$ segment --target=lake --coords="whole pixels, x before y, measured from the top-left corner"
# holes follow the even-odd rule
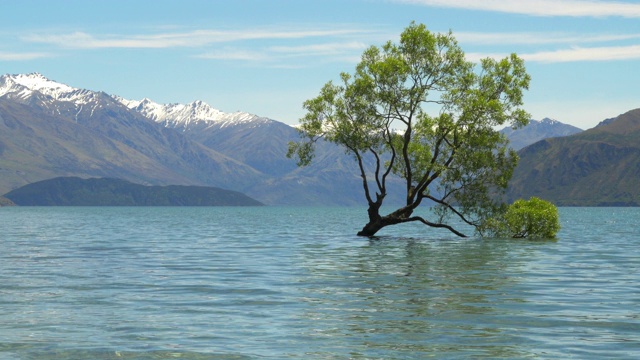
[[[561,229],[557,241],[464,238],[415,224],[385,228],[375,240],[354,236],[367,219],[365,208],[298,208],[276,207],[235,208],[127,207],[0,207],[0,359],[450,359],[530,359],[640,359],[640,208],[560,208]]]

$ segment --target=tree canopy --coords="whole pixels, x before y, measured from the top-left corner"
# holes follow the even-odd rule
[[[429,226],[445,228],[460,236],[466,236],[450,224],[453,216],[476,228],[505,208],[496,195],[504,191],[517,163],[517,155],[507,147],[508,140],[494,128],[507,124],[516,127],[528,124],[529,115],[523,110],[523,90],[528,88],[530,78],[521,59],[514,54],[500,60],[485,58],[477,65],[467,59],[451,32],[443,34],[432,33],[422,24],[411,23],[401,34],[399,43],[388,42],[380,47],[372,46],[365,50],[353,74],[341,73],[339,83],[329,82],[322,87],[318,96],[303,103],[306,114],[300,121],[301,141],[290,143],[288,156],[297,158],[299,165],[304,166],[312,162],[315,143],[321,139],[340,145],[354,158],[359,170],[368,207],[369,221],[358,235],[372,236],[383,227],[406,222],[421,222]],[[379,214],[388,191],[390,179],[394,177],[401,179],[405,201],[398,209],[386,215]],[[414,215],[414,210],[426,203],[435,204],[432,218]]]

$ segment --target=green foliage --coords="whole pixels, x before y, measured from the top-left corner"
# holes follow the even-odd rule
[[[388,42],[380,47],[373,46],[364,51],[354,74],[341,73],[340,83],[327,82],[316,97],[305,102],[306,115],[300,120],[301,142],[290,144],[288,156],[298,158],[298,165],[308,165],[313,158],[314,144],[321,139],[343,146],[357,162],[363,182],[364,195],[369,205],[369,221],[383,226],[410,221],[420,221],[430,226],[446,227],[460,235],[444,222],[451,215],[459,216],[468,224],[477,226],[501,206],[494,195],[503,192],[517,162],[516,152],[508,150],[506,137],[493,129],[506,124],[517,127],[528,124],[529,115],[521,108],[523,92],[531,81],[522,61],[515,54],[500,60],[482,59],[477,70],[475,64],[466,60],[464,53],[451,33],[433,34],[423,25],[412,23],[401,35],[399,44]],[[406,205],[385,217],[380,217],[378,211],[388,191],[388,180],[393,173],[404,182]],[[410,214],[424,201],[437,203],[439,218],[435,223]],[[378,230],[373,226],[363,233],[370,234]]]
[[[483,229],[486,234],[498,237],[549,239],[555,238],[556,234],[560,229],[558,213],[556,206],[549,202],[532,196],[529,200],[525,200],[521,199],[516,201],[507,208],[505,213],[501,216],[490,219],[485,223]]]

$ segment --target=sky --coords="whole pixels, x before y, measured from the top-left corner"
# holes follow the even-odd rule
[[[388,41],[398,42],[399,34],[413,21],[425,24],[431,32],[452,32],[469,59],[476,62],[483,57],[500,58],[514,52],[523,58],[532,80],[524,99],[524,108],[537,120],[549,117],[587,130],[601,121],[640,107],[640,1],[570,0],[201,0],[0,0],[0,74],[40,73],[48,78],[74,87],[100,91],[134,100],[148,98],[159,103],[184,103],[201,100],[224,112],[244,111],[294,125],[304,115],[303,102],[316,96],[323,85],[330,80],[337,81],[341,72],[353,73],[363,51],[371,45],[379,46]]]

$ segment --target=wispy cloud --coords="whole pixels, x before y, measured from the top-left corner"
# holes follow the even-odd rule
[[[46,58],[53,57],[53,55],[48,53],[36,52],[0,52],[0,61],[22,61],[33,60],[42,58]]]
[[[550,63],[553,62],[567,62],[590,61],[634,60],[640,58],[640,45],[631,45],[629,46],[620,46],[600,47],[582,48],[578,47],[570,49],[566,49],[553,51],[546,51],[527,54],[522,54],[521,57],[527,61],[544,62]]]
[[[589,47],[576,47],[565,49],[550,51],[543,51],[528,53],[519,53],[518,56],[529,62],[551,63],[574,62],[582,62],[634,60],[640,59],[640,45],[632,45],[628,46]],[[504,58],[508,54],[490,53],[467,53],[467,59],[476,62],[485,57],[498,58]]]
[[[293,68],[307,67],[310,63],[327,62],[356,62],[361,52],[367,45],[355,39],[369,38],[378,34],[377,30],[350,25],[334,25],[290,27],[275,26],[251,29],[206,29],[190,31],[181,31],[177,29],[164,29],[155,33],[119,34],[103,34],[83,32],[49,33],[34,33],[19,37],[23,42],[46,44],[65,49],[82,50],[107,49],[157,49],[190,48],[195,49],[201,54],[189,56],[202,59],[225,60],[259,64],[263,66]]]
[[[475,10],[491,11],[538,16],[594,17],[609,17],[613,16],[617,17],[636,18],[640,18],[640,5],[636,2],[585,0],[478,0],[394,0],[398,2],[429,6]]]
[[[29,42],[50,44],[67,48],[91,49],[104,48],[161,48],[184,47],[199,47],[217,43],[232,42],[246,40],[284,39],[297,39],[319,37],[332,37],[352,35],[363,32],[363,30],[353,29],[304,30],[254,29],[254,30],[231,31],[217,30],[199,30],[188,32],[173,32],[155,34],[113,35],[95,35],[84,32],[77,32],[62,34],[34,34],[23,36],[21,40]]]
[[[299,68],[305,67],[310,62],[301,63],[296,59],[303,58],[310,58],[314,62],[320,60],[324,62],[331,61],[351,62],[355,63],[359,58],[360,52],[368,46],[360,42],[332,42],[330,43],[324,43],[295,46],[272,46],[256,50],[252,50],[236,48],[229,48],[217,49],[195,56],[196,58],[220,60],[225,60],[270,63],[272,67]]]
[[[576,34],[544,32],[530,33],[480,33],[461,32],[453,34],[460,41],[481,45],[535,45],[560,44],[575,44],[596,43],[616,41],[633,40],[640,39],[640,33],[632,34]]]
[[[270,51],[287,56],[315,56],[338,55],[347,53],[351,53],[355,51],[360,52],[368,46],[361,42],[335,42],[333,43],[327,43],[298,46],[276,46],[269,48]]]
[[[269,55],[263,52],[241,49],[225,48],[227,49],[219,49],[211,51],[196,56],[194,57],[204,59],[223,60],[229,60],[252,61],[261,61],[269,59]]]
[[[481,33],[463,32],[455,35],[459,41],[481,47],[485,46],[492,47],[496,45],[515,45],[514,51],[527,61],[552,63],[563,62],[607,61],[640,59],[640,45],[631,43],[640,39],[640,33],[624,34],[580,34],[545,32],[513,33]],[[508,54],[491,52],[484,53],[480,52],[467,53],[467,58],[473,61],[478,61],[483,57],[502,58]],[[543,49],[551,46],[555,47],[552,49]]]

